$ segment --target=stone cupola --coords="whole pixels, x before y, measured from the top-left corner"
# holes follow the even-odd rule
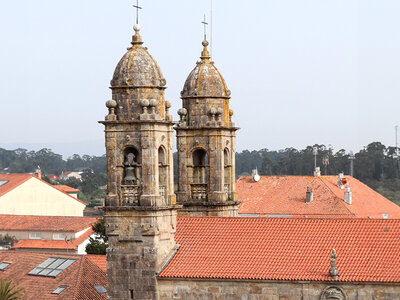
[[[204,48],[201,54],[200,61],[196,63],[196,65],[187,78],[180,96],[183,100],[183,106],[188,112],[188,125],[195,126],[207,125],[208,122],[213,110],[220,120],[220,125],[229,126],[230,119],[229,102],[231,92],[228,88],[224,79],[219,71],[210,57],[208,49],[208,41],[204,40],[202,44]]]
[[[164,91],[166,87],[166,81],[162,74],[161,70],[156,61],[149,53],[147,47],[143,47],[143,42],[140,33],[140,27],[137,23],[134,27],[135,33],[132,38],[132,45],[121,59],[115,69],[113,77],[111,81],[111,88],[113,92],[113,99],[117,101],[116,113],[119,120],[136,120],[140,118],[141,110],[139,108],[143,99],[151,100],[153,99],[157,101],[157,106],[156,111],[159,119],[165,118],[165,110]]]
[[[186,79],[181,95],[183,107],[177,111],[181,118],[175,129],[177,133],[178,163],[178,185],[177,200],[184,208],[178,213],[193,215],[209,215],[232,216],[237,215],[237,207],[235,187],[235,133],[237,129],[232,121],[233,111],[229,109],[230,92],[223,77],[211,60],[208,49],[208,41],[204,39],[202,53],[199,61]]]

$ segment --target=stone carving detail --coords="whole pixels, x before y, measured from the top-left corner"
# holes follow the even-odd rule
[[[339,272],[337,268],[337,262],[336,264],[337,256],[335,249],[332,249],[331,256],[331,267],[329,271],[329,278],[332,279],[338,279],[339,277]]]
[[[347,298],[345,293],[340,287],[334,286],[329,286],[325,288],[321,295],[320,299],[323,300],[346,300]]]

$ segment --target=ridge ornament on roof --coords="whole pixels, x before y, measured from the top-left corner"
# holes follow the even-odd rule
[[[331,279],[335,279],[335,280],[339,278],[339,272],[337,268],[337,261],[336,263],[337,257],[336,250],[334,249],[333,248],[330,257],[331,255],[331,267],[329,271],[329,278]]]

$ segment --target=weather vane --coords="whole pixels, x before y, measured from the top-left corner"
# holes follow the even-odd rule
[[[206,21],[206,16],[204,13],[204,21],[203,21],[200,23],[204,24],[204,40],[206,40],[206,27],[208,24]]]
[[[139,9],[141,9],[143,8],[139,6],[139,0],[136,0],[136,5],[133,5],[134,8],[136,8],[136,24],[139,24]]]

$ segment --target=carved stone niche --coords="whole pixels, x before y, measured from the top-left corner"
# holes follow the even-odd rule
[[[334,286],[329,286],[325,288],[321,295],[320,299],[323,300],[347,300],[347,298],[345,292],[340,287]]]

